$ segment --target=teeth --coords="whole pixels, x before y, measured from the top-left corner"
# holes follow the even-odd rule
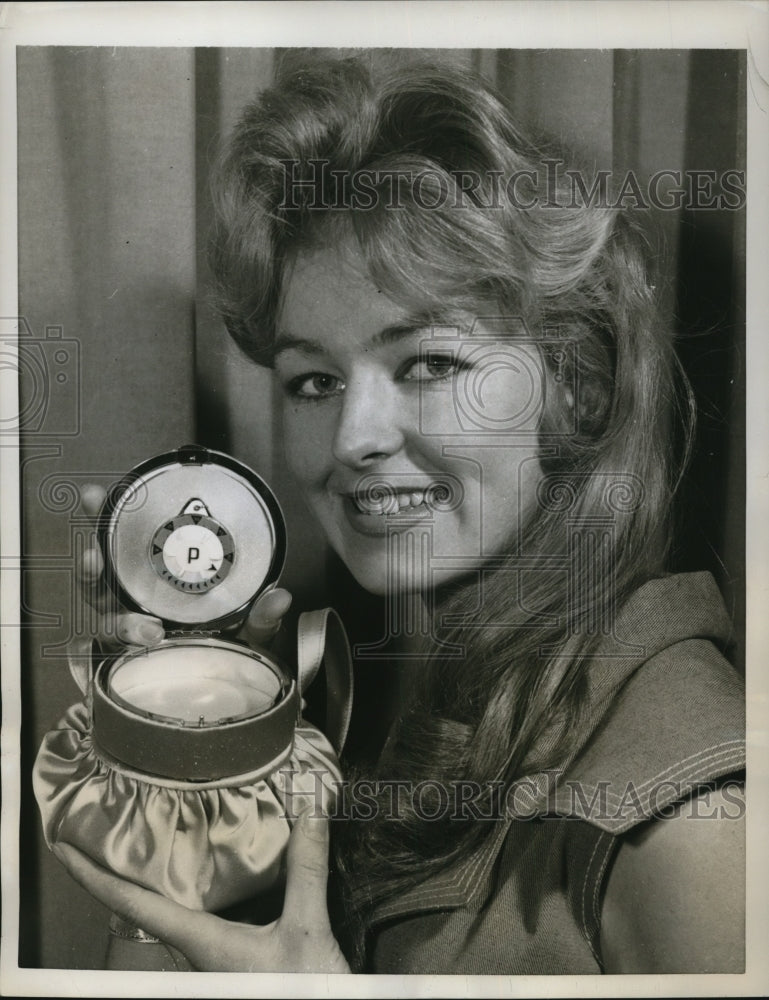
[[[398,492],[392,496],[382,499],[376,499],[357,497],[352,498],[357,509],[365,514],[381,516],[392,514],[396,514],[400,511],[420,507],[425,501],[425,491],[418,490],[410,492]]]

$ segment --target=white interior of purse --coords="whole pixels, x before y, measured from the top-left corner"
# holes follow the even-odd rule
[[[177,719],[189,723],[210,724],[235,717],[256,715],[269,709],[275,702],[281,690],[280,680],[272,670],[245,652],[218,647],[199,647],[179,644],[150,650],[119,665],[112,672],[109,684],[110,690],[123,701],[141,711]]]

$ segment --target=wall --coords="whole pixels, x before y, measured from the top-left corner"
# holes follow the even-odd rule
[[[77,515],[77,487],[92,481],[107,485],[146,456],[181,445],[194,435],[194,307],[195,295],[194,54],[188,50],[74,49],[19,49],[18,60],[19,130],[19,311],[29,325],[30,341],[44,343],[52,373],[51,404],[57,411],[34,433],[23,434],[24,598],[29,626],[24,635],[22,673],[24,774],[43,735],[78,696],[62,652],[73,625],[73,544],[84,528]],[[76,886],[44,848],[36,809],[27,780],[23,783],[21,964],[97,969],[103,960],[105,916],[101,908]],[[60,328],[62,341],[45,337],[49,327]],[[58,351],[69,352],[69,362],[56,362]],[[65,375],[69,381],[57,384],[54,373]]]

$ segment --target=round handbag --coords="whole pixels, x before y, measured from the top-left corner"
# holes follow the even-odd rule
[[[32,776],[48,845],[68,842],[114,873],[193,908],[216,911],[271,889],[279,879],[291,823],[308,803],[330,811],[341,776],[337,760],[346,736],[351,704],[351,660],[344,628],[332,608],[300,615],[296,675],[267,650],[255,650],[227,636],[244,619],[256,598],[277,582],[285,552],[285,528],[278,502],[262,479],[232,457],[191,445],[140,464],[108,494],[97,527],[108,583],[124,607],[161,618],[167,636],[157,645],[105,658],[93,668],[93,658],[71,655],[70,667],[85,696],[43,740]],[[324,732],[302,719],[303,694],[324,662],[327,682],[327,724]]]

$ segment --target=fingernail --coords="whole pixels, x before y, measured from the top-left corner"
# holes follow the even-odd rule
[[[281,589],[277,589],[265,596],[262,606],[268,613],[270,617],[264,619],[267,621],[278,620],[284,616],[290,608],[292,601],[292,595],[288,591]]]
[[[95,509],[101,506],[104,498],[104,493],[98,486],[92,485],[86,485],[80,491],[80,499],[81,507],[87,510],[88,508]]]
[[[160,641],[164,635],[164,631],[162,625],[159,621],[151,620],[143,620],[138,629],[138,637],[144,645],[153,645]]]

